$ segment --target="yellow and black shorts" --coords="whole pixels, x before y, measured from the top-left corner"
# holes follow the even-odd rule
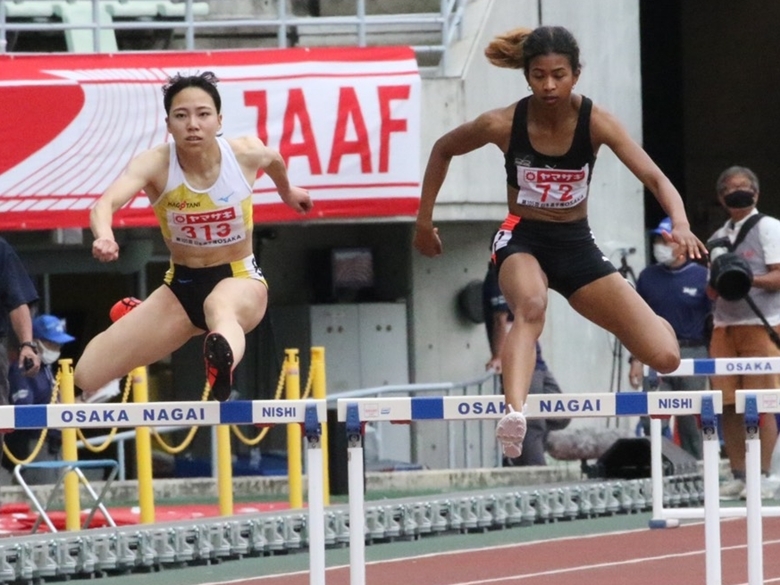
[[[206,298],[219,282],[227,278],[244,278],[261,281],[267,286],[266,280],[254,256],[251,255],[243,259],[226,264],[202,268],[194,268],[172,263],[166,273],[163,281],[172,291],[181,304],[193,324],[204,331],[208,330],[203,307]]]

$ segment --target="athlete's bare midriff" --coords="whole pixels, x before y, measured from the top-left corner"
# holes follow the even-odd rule
[[[553,222],[572,222],[587,218],[587,199],[573,207],[565,209],[548,209],[518,204],[517,201],[518,190],[508,185],[507,188],[507,196],[509,213],[522,218],[533,220]]]
[[[253,253],[252,246],[252,231],[247,231],[245,240],[209,249],[201,249],[176,243],[166,239],[165,242],[171,254],[172,263],[193,268],[202,268],[220,265],[240,260],[249,256]]]

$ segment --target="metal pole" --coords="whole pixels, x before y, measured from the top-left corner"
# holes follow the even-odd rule
[[[364,479],[363,456],[363,430],[357,404],[347,404],[347,414],[346,427],[348,451],[349,534],[350,581],[350,585],[366,585],[365,554]]]
[[[705,545],[706,585],[722,585],[722,568],[720,522],[721,515],[719,493],[719,475],[720,443],[717,431],[717,423],[711,396],[702,398],[701,419],[703,438],[704,499]]]
[[[301,440],[301,429],[300,424],[287,424],[288,481],[289,487],[289,499],[290,507],[294,509],[303,507]],[[297,349],[285,349],[285,391],[287,400],[300,400],[299,354]]]
[[[219,509],[222,516],[228,516],[233,515],[233,480],[232,457],[230,439],[230,426],[225,424],[221,424],[216,427],[216,433],[218,460],[217,462],[218,474],[217,482],[218,486]]]
[[[4,1],[0,1],[0,54],[6,53],[7,49],[6,13]]]
[[[100,32],[100,11],[98,3],[99,0],[92,0],[92,15],[94,27],[93,28],[93,50],[96,54],[101,52]]]
[[[311,355],[311,366],[313,375],[312,386],[312,395],[314,399],[326,399],[326,376],[325,347],[312,347],[310,351]],[[325,506],[330,505],[330,486],[329,469],[328,446],[328,430],[326,424],[321,429],[321,449],[322,455],[323,501]]]
[[[186,35],[186,46],[187,50],[194,50],[195,44],[194,13],[193,4],[193,0],[186,0],[185,9],[185,19],[187,24]]]
[[[747,527],[748,581],[748,585],[760,585],[764,584],[763,573],[762,511],[761,506],[761,445],[759,437],[759,429],[760,413],[758,412],[756,394],[746,395],[744,419],[746,434],[745,448],[746,448],[745,468]]]
[[[119,466],[118,477],[118,481],[126,481],[126,466],[125,459],[126,455],[125,450],[125,440],[123,439],[117,441],[117,458]]]
[[[447,53],[447,40],[449,36],[449,24],[448,13],[450,0],[440,0],[440,14],[442,18],[442,43],[443,48],[440,61],[440,71],[445,72]]]
[[[286,9],[286,0],[277,0],[278,24],[278,30],[277,35],[279,48],[287,48],[287,37],[286,22],[287,18]]]
[[[306,406],[306,411],[304,428],[307,440],[308,494],[308,543],[310,559],[310,585],[325,585],[326,581],[324,508],[325,486],[323,479],[323,453],[322,432],[324,428],[319,422],[315,405],[311,404]]]
[[[357,4],[356,9],[358,21],[358,46],[362,47],[366,47],[366,21],[365,4],[365,0],[357,0]]]
[[[71,470],[64,477],[64,491],[66,522],[66,530],[77,530],[81,529],[80,514],[79,481],[77,474]],[[61,370],[60,391],[62,404],[73,404],[75,400],[75,391],[72,360],[68,359],[59,360]],[[78,458],[76,443],[76,428],[63,428],[62,433],[62,457],[65,462],[76,462]]]
[[[663,493],[664,489],[663,482],[662,455],[662,423],[660,419],[651,417],[650,422],[651,463],[652,503],[652,516],[651,527],[655,527],[655,522],[659,523],[659,527],[669,527],[669,522],[664,518],[663,501]]]
[[[153,486],[151,440],[151,435],[149,427],[137,427],[136,432],[136,456],[140,517],[141,523],[150,524],[155,523],[154,491]],[[148,383],[147,370],[143,365],[131,371],[133,399],[137,403],[148,403]]]

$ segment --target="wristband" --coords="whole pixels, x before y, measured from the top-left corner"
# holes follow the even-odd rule
[[[20,353],[24,347],[29,347],[37,356],[38,352],[38,348],[36,344],[34,342],[30,341],[27,341],[20,343],[19,348]]]

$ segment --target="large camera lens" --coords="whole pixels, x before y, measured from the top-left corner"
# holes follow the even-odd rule
[[[723,299],[730,301],[735,301],[745,298],[748,294],[752,285],[753,277],[752,271],[745,259],[735,253],[727,252],[713,258],[710,268],[710,284]]]

